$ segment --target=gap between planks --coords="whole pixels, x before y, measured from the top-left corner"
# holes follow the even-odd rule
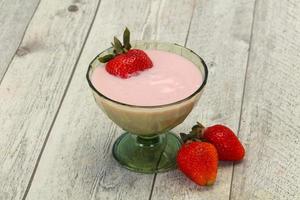
[[[194,0],[193,3],[193,8],[191,16],[189,23],[189,24],[188,28],[187,33],[184,44],[184,47],[186,47],[190,32],[190,30],[194,14],[196,6],[196,0]]]
[[[77,58],[66,87],[56,112],[54,116],[53,120],[48,131],[44,142],[41,149],[35,165],[28,184],[27,186],[23,197],[22,200],[25,200],[29,191],[33,180],[37,169],[41,158],[47,143],[48,139],[50,135],[54,124],[58,115],[63,102],[67,92],[75,71],[77,67],[78,62],[81,56],[82,52],[84,48],[88,37],[92,28],[97,14],[100,6],[101,0],[99,0],[92,20],[85,38],[82,46],[80,50],[79,54]],[[30,23],[30,22],[29,22],[25,30],[23,37],[24,37],[27,28]],[[30,20],[31,21],[32,17],[35,15],[35,11]],[[41,0],[38,2],[40,3]],[[20,45],[22,42],[21,40]],[[34,10],[36,11],[38,9]],[[1,85],[1,80],[0,83]]]
[[[240,110],[240,113],[238,125],[237,136],[239,136],[240,129],[241,125],[242,115],[242,110],[244,102],[245,93],[247,78],[246,78],[247,76],[249,64],[250,56],[252,48],[253,31],[255,19],[255,15],[257,6],[257,0],[254,1],[253,9],[252,20],[251,27],[251,31],[249,43],[249,48],[247,58],[246,68],[245,72],[243,88],[242,95]],[[235,163],[233,162],[232,168],[232,172],[230,188],[229,195],[229,200],[231,199],[232,191],[234,173]]]
[[[24,37],[31,22],[33,17],[38,9],[38,8],[40,4],[41,0],[39,0],[36,7],[33,12],[31,17],[30,18],[25,28],[22,37],[21,35],[21,39],[18,45],[14,54],[11,58],[11,59],[6,67],[6,69],[5,69],[3,74],[1,78],[0,76],[0,86],[9,68],[17,53],[24,39]]]

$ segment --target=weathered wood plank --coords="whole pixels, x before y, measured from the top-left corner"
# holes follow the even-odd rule
[[[0,82],[6,71],[8,66],[16,51],[19,46],[22,39],[27,26],[31,19],[39,3],[39,0],[26,1],[18,0],[3,0],[0,4],[0,53],[1,51],[0,58]]]
[[[257,1],[251,48],[246,83],[240,133],[241,140],[246,143],[247,151],[246,160],[234,167],[234,177],[233,181],[231,199],[248,199],[265,200],[300,199],[300,93],[300,67],[300,0],[278,1],[264,0],[266,1]]]
[[[38,5],[39,0],[32,0],[28,1],[18,0],[2,0],[0,3],[0,53],[1,51],[0,58],[0,80],[1,80],[6,71],[8,66],[16,51],[22,39],[24,32],[34,13]]]
[[[70,0],[63,1],[57,0],[48,1],[42,0],[36,13],[31,21],[21,45],[19,52],[14,58],[0,86],[0,155],[0,199],[22,199],[34,169],[48,132],[58,109],[65,90],[84,42],[95,13],[98,4],[98,0],[76,1],[77,11],[67,8],[74,3]]]
[[[88,64],[97,53],[109,46],[113,35],[121,33],[126,25],[131,29],[133,39],[157,39],[184,44],[193,7],[191,1],[187,0],[176,1],[170,0],[162,1],[158,0],[152,1],[145,0],[141,1],[130,0],[126,1],[110,0],[102,0],[98,14],[77,68],[69,89],[51,133],[27,198],[30,199],[149,199],[153,179],[154,175],[147,175],[134,173],[120,167],[112,157],[111,152],[112,144],[122,131],[113,124],[100,110],[94,101],[90,90],[85,79],[85,75]]]
[[[204,58],[207,62],[209,69],[208,83],[206,89],[199,102],[199,104],[192,112],[185,122],[174,130],[175,132],[188,131],[199,120],[208,125],[216,123],[228,124],[235,132],[238,128],[241,104],[248,52],[251,29],[254,2],[253,0],[233,1],[234,0],[222,1],[214,0],[212,1],[197,1],[188,39],[187,46],[192,49]],[[216,200],[229,199],[232,171],[232,163],[220,163],[217,180],[214,186],[210,187],[201,187],[197,186],[177,171],[157,175],[154,187],[152,198],[156,200],[165,199],[171,200],[190,199]]]

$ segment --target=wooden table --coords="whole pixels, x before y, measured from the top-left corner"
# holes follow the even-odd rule
[[[0,0],[0,200],[20,199],[33,200],[82,199],[178,200],[182,199],[213,200],[283,199],[300,200],[300,194],[300,0],[294,0],[151,0]],[[245,160],[241,163],[221,162],[219,168],[217,181],[213,187],[198,187],[176,170],[168,173],[148,175],[134,173],[120,167],[112,157],[111,148],[114,140],[123,132],[99,110],[93,99],[85,77],[88,64],[97,53],[109,46],[112,38],[115,34],[121,34],[125,26],[129,27],[135,39],[157,40],[175,42],[191,48],[205,59],[209,68],[209,78],[206,90],[197,106],[183,124],[175,128],[174,132],[187,131],[198,119],[207,125],[218,123],[226,124],[237,132],[247,151]]]

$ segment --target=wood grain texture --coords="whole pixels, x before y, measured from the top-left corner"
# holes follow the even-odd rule
[[[137,174],[129,171],[119,166],[112,156],[111,151],[112,144],[122,132],[100,111],[93,99],[91,91],[85,78],[85,74],[89,63],[99,52],[109,46],[113,35],[120,35],[126,25],[131,30],[133,39],[159,39],[184,44],[193,7],[189,0],[181,1],[166,0],[162,1],[158,0],[150,1],[146,0],[140,1],[130,0],[126,1],[110,0],[102,0],[98,14],[79,62],[71,84],[49,138],[28,195],[27,199],[118,199],[149,199],[154,175]]]
[[[30,21],[33,14],[38,5],[39,0],[32,0],[28,1],[18,0],[2,0],[0,3],[0,62],[0,80],[1,80],[6,70],[20,43],[27,26]]]
[[[66,87],[86,36],[96,10],[98,1],[77,1],[78,11],[73,13],[67,9],[73,2],[68,0],[64,1],[56,0],[49,1],[43,0],[40,5],[27,30],[19,51],[14,58],[0,86],[0,155],[0,199],[21,199],[23,196],[37,161],[46,137],[58,109]]]
[[[174,129],[175,132],[188,131],[198,120],[207,125],[218,123],[226,124],[236,132],[238,128],[246,67],[251,29],[254,1],[250,0],[236,1],[229,0],[225,1],[212,0],[214,1],[196,1],[195,9],[187,43],[187,47],[192,49],[205,59],[208,65],[209,70],[208,81],[206,88],[197,106],[183,124]],[[165,199],[172,200],[189,199],[218,200],[228,200],[229,198],[232,173],[232,162],[220,164],[217,180],[214,186],[210,187],[200,187],[196,185],[178,171],[167,173],[157,175],[152,196],[152,199],[159,200]]]
[[[275,1],[268,0],[264,1],[257,1],[253,31],[253,36],[250,53],[250,57],[246,82],[245,92],[240,133],[240,137],[246,144],[247,151],[246,160],[235,166],[231,197],[236,200],[240,199],[271,200],[292,200],[300,199],[300,94],[300,78],[300,4],[300,0],[280,1]]]

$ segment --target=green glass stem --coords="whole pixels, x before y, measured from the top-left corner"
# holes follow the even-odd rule
[[[181,140],[177,136],[169,132],[164,134],[147,137],[134,135],[129,133],[125,133],[118,138],[115,143],[113,149],[113,154],[115,159],[122,165],[128,169],[138,172],[145,173],[149,173],[162,172],[170,170],[176,168],[176,158],[177,152],[181,145]]]
[[[139,145],[140,146],[146,147],[148,148],[152,148],[157,145],[161,142],[163,141],[161,140],[165,141],[165,139],[164,135],[160,136],[158,135],[154,135],[156,136],[145,136],[147,137],[141,136],[137,136],[137,138],[136,136],[137,142]]]

